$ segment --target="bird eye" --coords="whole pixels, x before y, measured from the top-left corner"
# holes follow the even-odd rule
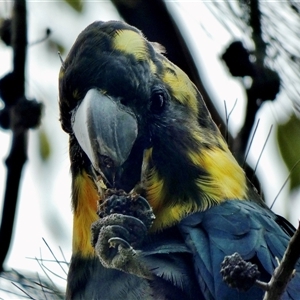
[[[152,94],[150,101],[150,108],[151,112],[155,113],[156,114],[161,113],[164,109],[166,101],[166,94],[160,91]]]

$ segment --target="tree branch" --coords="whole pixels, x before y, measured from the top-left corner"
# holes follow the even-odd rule
[[[271,279],[267,285],[268,289],[265,294],[263,300],[280,300],[282,295],[286,289],[287,286],[290,280],[292,280],[295,270],[295,266],[297,262],[300,257],[300,221],[298,228],[293,236],[290,241],[282,259],[279,265],[275,270]]]
[[[1,97],[7,108],[10,120],[9,127],[12,131],[12,142],[10,152],[6,160],[7,172],[7,177],[0,232],[0,239],[1,243],[0,252],[0,270],[3,270],[3,264],[10,246],[12,234],[19,187],[22,170],[27,157],[27,134],[28,128],[24,127],[20,119],[22,117],[18,114],[20,111],[20,107],[17,103],[22,101],[25,97],[25,66],[27,42],[26,0],[15,0],[13,9],[12,30],[12,45],[14,53],[13,60],[13,72],[5,76],[7,85],[1,84]],[[5,91],[2,89],[11,89]],[[11,96],[6,97],[7,94]]]

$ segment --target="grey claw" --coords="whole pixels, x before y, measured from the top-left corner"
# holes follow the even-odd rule
[[[138,196],[137,199],[134,200],[139,203],[145,210],[152,210],[152,209],[149,203],[144,197],[140,196]]]
[[[114,238],[111,238],[107,241],[109,242],[111,246],[115,247],[119,245],[122,245],[124,249],[125,248],[132,248],[130,244],[125,240],[121,238],[117,237],[112,237]]]

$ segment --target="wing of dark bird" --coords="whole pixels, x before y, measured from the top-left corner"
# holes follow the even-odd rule
[[[268,282],[274,270],[278,265],[276,257],[281,260],[290,238],[281,228],[276,222],[276,215],[262,208],[253,202],[236,200],[234,201],[228,200],[204,212],[198,212],[187,217],[180,222],[179,226],[184,237],[187,245],[193,253],[195,270],[201,290],[205,293],[206,299],[262,299],[264,291],[255,286],[246,292],[242,292],[229,287],[222,279],[220,272],[222,262],[225,256],[238,252],[244,260],[257,264],[259,270],[261,274],[260,280]],[[300,294],[300,287],[299,283],[300,279],[300,263],[298,262],[296,269],[296,275],[290,282],[282,299],[298,299]]]

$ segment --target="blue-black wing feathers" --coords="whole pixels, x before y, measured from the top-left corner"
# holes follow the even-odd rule
[[[203,292],[206,299],[241,299],[245,300],[262,299],[264,292],[259,288],[254,286],[246,292],[240,291],[229,287],[223,281],[220,273],[221,263],[226,255],[231,255],[235,252],[239,253],[243,259],[257,264],[261,275],[261,280],[268,281],[277,265],[276,256],[280,261],[288,244],[290,236],[286,234],[276,222],[276,215],[262,208],[253,202],[237,200],[229,200],[204,212],[195,213],[182,220],[179,226],[184,237],[187,245],[193,253],[195,268],[199,286]],[[282,299],[300,299],[300,263],[296,265],[297,273],[290,283]]]

